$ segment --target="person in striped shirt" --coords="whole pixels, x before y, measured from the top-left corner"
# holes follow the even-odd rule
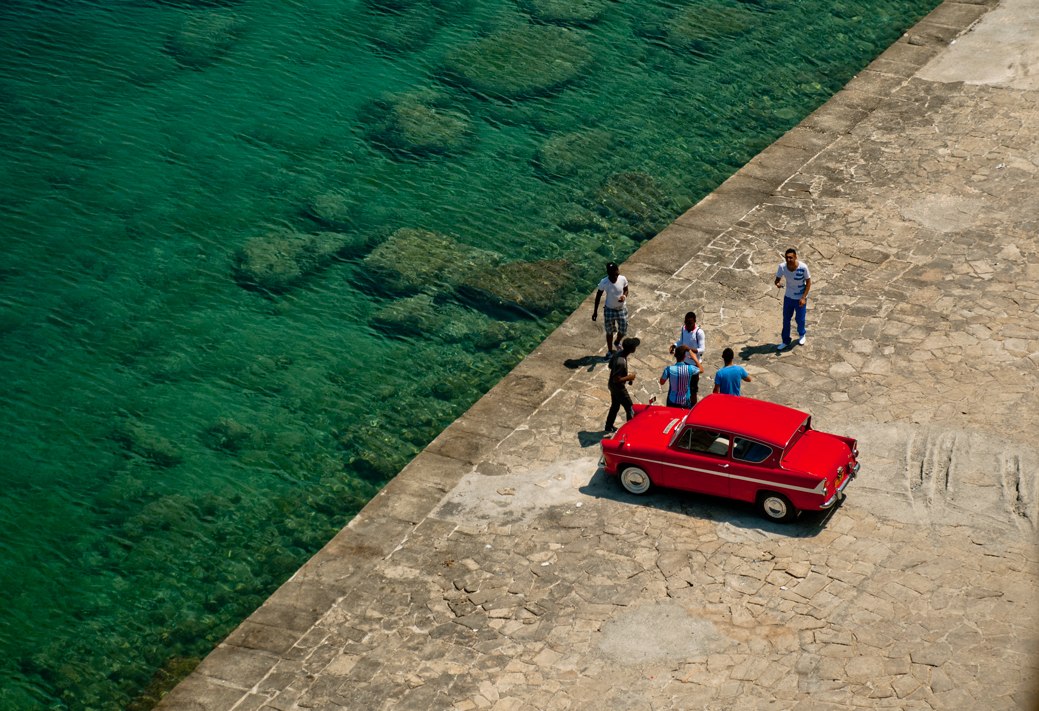
[[[695,367],[685,361],[690,349],[684,345],[680,345],[675,350],[676,363],[665,368],[659,381],[660,385],[669,382],[669,391],[666,405],[670,407],[691,408],[697,401],[696,391],[691,389],[691,384],[695,376],[697,380],[704,369],[697,358]]]

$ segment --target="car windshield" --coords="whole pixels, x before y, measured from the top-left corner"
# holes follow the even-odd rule
[[[720,456],[727,456],[729,447],[729,435],[722,432],[691,427],[683,430],[676,444],[678,448],[701,454],[710,454]]]
[[[693,410],[689,409],[678,424],[674,431],[674,434],[668,446],[677,447],[676,440],[683,435],[686,421]]]

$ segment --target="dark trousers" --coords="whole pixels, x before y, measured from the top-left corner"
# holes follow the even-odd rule
[[[624,408],[627,420],[632,420],[633,414],[632,401],[624,384],[616,385],[610,384],[609,389],[611,396],[611,403],[606,422],[606,430],[615,426],[616,418],[621,407]]]

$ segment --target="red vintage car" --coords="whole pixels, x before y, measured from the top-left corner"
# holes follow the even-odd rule
[[[601,444],[607,475],[618,476],[626,491],[642,495],[655,485],[755,503],[757,510],[768,520],[784,522],[792,520],[805,510],[824,510],[833,506],[859,470],[857,440],[812,429],[810,415],[792,408],[747,397],[711,393],[689,410],[649,405],[634,405],[635,416]]]

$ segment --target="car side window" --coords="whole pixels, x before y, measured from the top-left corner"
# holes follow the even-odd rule
[[[690,428],[683,433],[677,446],[692,452],[722,456],[727,456],[729,447],[729,436],[724,433],[694,428]]]
[[[743,438],[738,437],[734,438],[733,457],[735,459],[753,463],[759,463],[769,458],[772,453],[772,448],[758,442]]]

